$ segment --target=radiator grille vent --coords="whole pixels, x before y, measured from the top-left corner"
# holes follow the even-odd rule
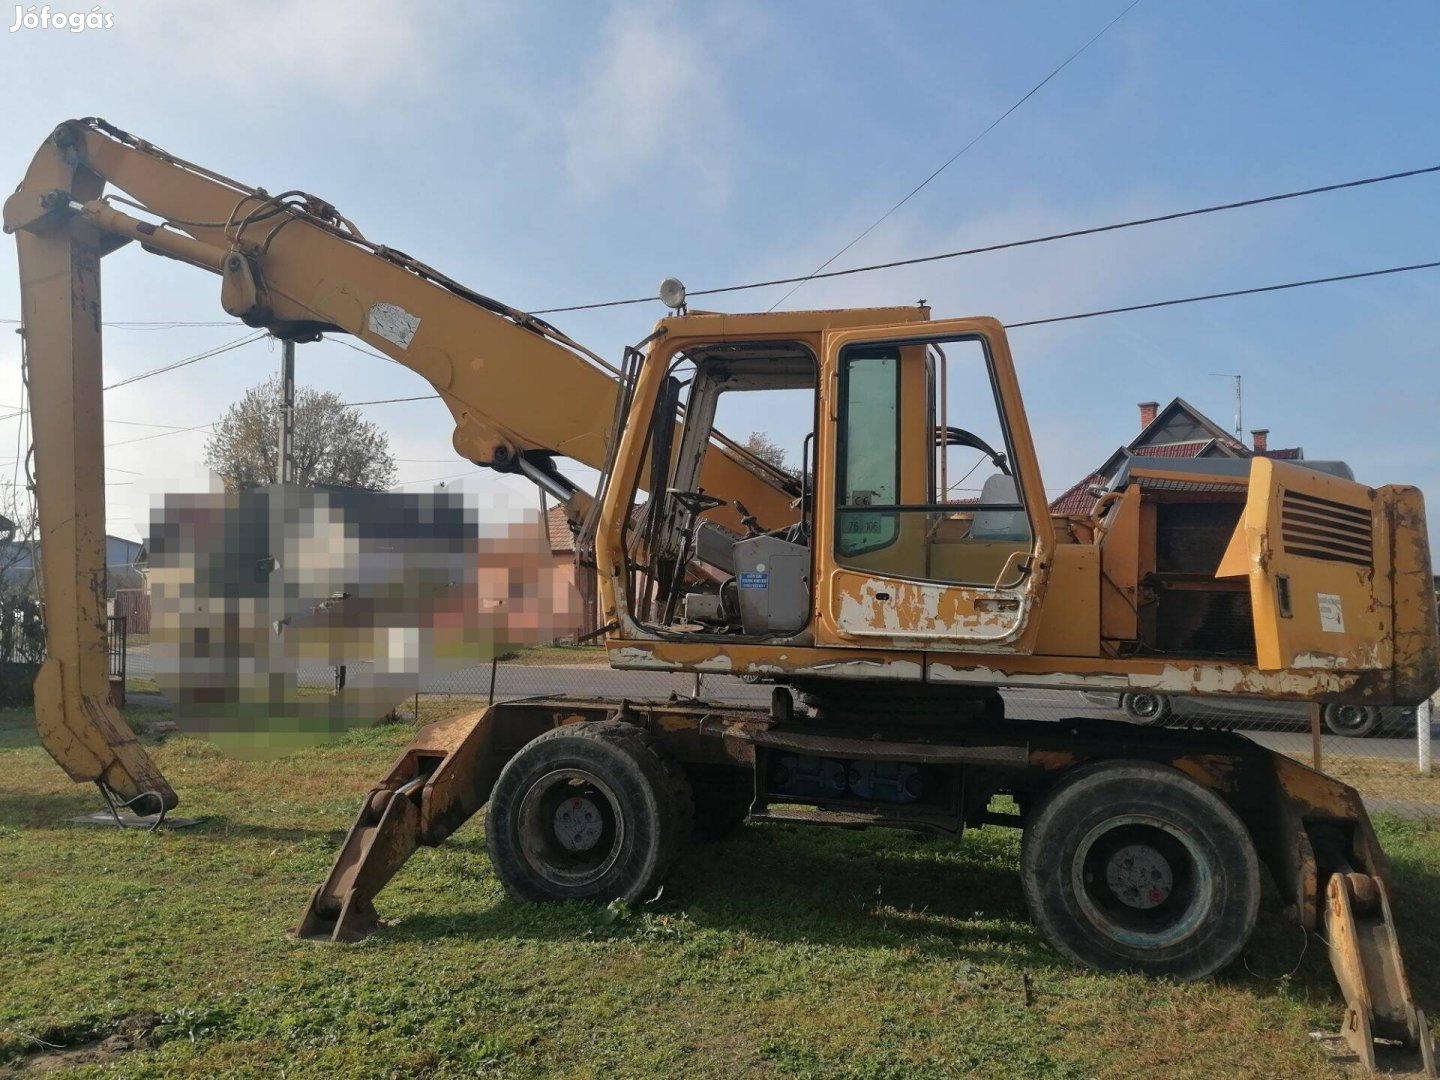
[[[1373,544],[1371,515],[1368,508],[1355,506],[1285,489],[1282,501],[1281,532],[1285,553],[1369,568],[1373,566]]]

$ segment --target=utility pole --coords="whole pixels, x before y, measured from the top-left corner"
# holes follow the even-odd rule
[[[288,339],[282,342],[282,368],[280,384],[281,398],[281,416],[279,440],[279,463],[277,471],[277,480],[284,485],[294,483],[295,354],[295,343]]]

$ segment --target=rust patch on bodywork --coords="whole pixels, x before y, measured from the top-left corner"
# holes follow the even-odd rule
[[[1440,636],[1423,497],[1416,488],[1396,486],[1380,490],[1392,498],[1393,590],[1394,683],[1396,700],[1407,703],[1421,701],[1440,685]]]
[[[1238,764],[1235,757],[1228,755],[1204,754],[1184,755],[1172,763],[1178,769],[1205,786],[1220,792],[1234,792],[1238,782]]]
[[[1032,766],[1051,771],[1063,770],[1079,763],[1079,756],[1073,752],[1049,750],[1031,750],[1029,754],[1029,762]]]

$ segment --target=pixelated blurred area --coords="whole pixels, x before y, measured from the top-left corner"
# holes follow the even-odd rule
[[[508,650],[575,636],[580,624],[581,602],[569,576],[554,567],[547,531],[538,512],[500,509],[483,513],[461,493],[408,494],[272,485],[251,490],[203,495],[169,495],[153,513],[147,549],[151,602],[150,659],[158,689],[174,704],[177,726],[241,756],[263,756],[325,740],[352,727],[373,723],[419,691],[426,677],[481,667]]]

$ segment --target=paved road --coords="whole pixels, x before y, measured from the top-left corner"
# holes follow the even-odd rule
[[[693,675],[621,671],[602,666],[536,666],[501,663],[496,670],[496,697],[500,699],[535,696],[558,695],[667,699],[672,693],[687,697],[696,691]],[[1093,705],[1073,691],[1014,690],[1004,692],[1009,716],[1050,721],[1079,715],[1123,720],[1123,714]],[[1413,734],[1401,737],[1354,739],[1325,735],[1322,753],[1381,760],[1413,761],[1417,752]],[[1308,755],[1311,747],[1309,731],[1302,725],[1267,719],[1242,732],[1270,749],[1298,756]],[[763,706],[769,702],[772,688],[764,684],[750,684],[732,676],[706,675],[702,681],[701,695],[712,700]],[[421,692],[487,697],[491,669],[484,667],[422,678]],[[303,684],[321,687],[332,685],[333,670],[322,665],[302,665],[300,676]],[[131,649],[127,661],[131,676],[146,677],[153,675],[147,649]]]

